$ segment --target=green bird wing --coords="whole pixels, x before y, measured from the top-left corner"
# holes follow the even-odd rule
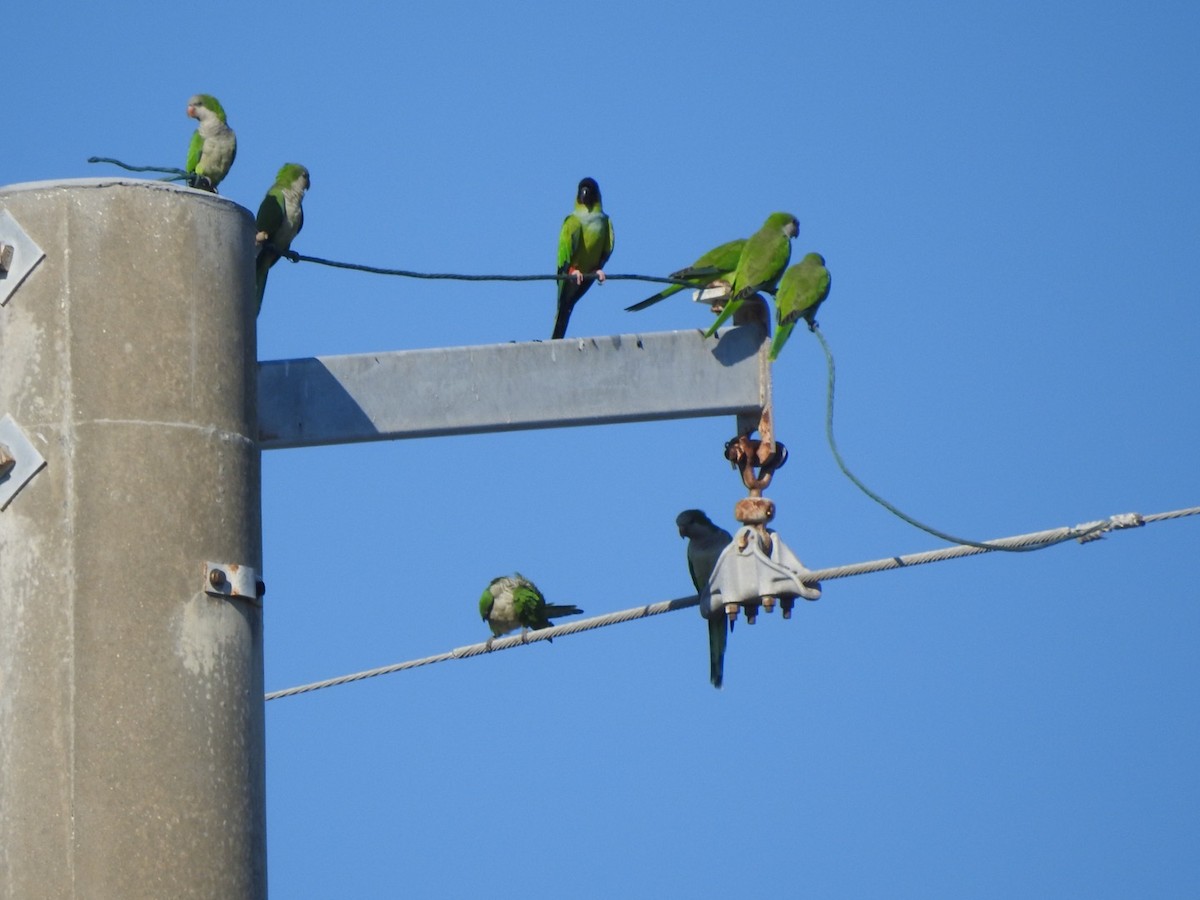
[[[285,212],[284,200],[281,191],[277,186],[273,186],[266,194],[259,208],[256,218],[256,230],[268,234],[268,240],[272,239],[284,222]]]
[[[611,217],[604,215],[605,231],[605,237],[600,258],[596,267],[601,269],[606,264],[612,253],[615,248],[615,231]]]
[[[479,606],[481,617],[485,621],[489,619],[495,600],[491,588],[494,580],[483,592],[479,602]]]
[[[745,238],[727,242],[705,253],[691,265],[671,273],[670,278],[687,279],[693,283],[689,285],[671,285],[654,295],[627,308],[626,311],[640,311],[682,290],[686,287],[699,288],[718,280],[730,280],[735,269],[742,250],[746,242]]]
[[[189,146],[185,168],[185,172],[194,173],[201,156],[204,144],[204,139],[198,130],[193,133]]]
[[[545,611],[546,604],[543,596],[533,583],[521,578],[512,588],[513,605],[517,619],[522,626],[532,628],[543,628],[549,625]]]
[[[580,248],[583,243],[583,228],[580,219],[573,213],[565,217],[560,234],[557,256],[557,274],[563,274],[573,265],[578,267],[578,259]]]

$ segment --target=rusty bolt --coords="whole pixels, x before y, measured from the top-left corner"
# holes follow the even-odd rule
[[[731,627],[736,621],[738,616],[739,606],[737,603],[727,603],[725,606],[725,610]]]
[[[15,253],[15,249],[14,245],[0,241],[0,273],[6,273],[11,269]]]
[[[745,608],[745,613],[748,626],[756,623],[758,608],[757,604],[748,603]]]
[[[795,601],[794,597],[783,597],[780,601],[783,619],[790,619],[792,615],[792,611],[794,607]]]
[[[209,576],[210,585],[215,588],[219,588],[223,586],[226,580],[223,572],[217,568],[210,571]]]
[[[762,608],[765,613],[770,614],[774,612],[776,601],[775,597],[768,596],[762,598]]]

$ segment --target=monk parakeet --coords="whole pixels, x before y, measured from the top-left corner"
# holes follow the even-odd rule
[[[776,285],[790,258],[791,240],[797,235],[799,227],[797,219],[791,213],[777,212],[771,215],[757,232],[748,239],[739,258],[732,282],[730,299],[721,313],[705,333],[706,337],[712,336],[720,325],[736,312],[745,300],[760,290],[774,294]]]
[[[811,331],[816,326],[815,314],[819,306],[828,296],[831,283],[830,275],[820,254],[814,252],[806,255],[801,262],[787,269],[780,280],[775,299],[777,327],[769,352],[769,359],[774,362],[799,319],[804,317]]]
[[[746,239],[738,239],[721,245],[705,253],[690,266],[672,273],[670,277],[681,279],[695,279],[694,288],[702,288],[716,281],[731,282]],[[658,293],[627,308],[627,311],[640,311],[684,289],[685,285],[671,285]]]
[[[732,535],[713,523],[702,510],[690,509],[680,513],[676,519],[680,536],[688,538],[687,557],[689,571],[694,586],[701,598],[706,600],[706,588],[721,552],[732,542]],[[723,681],[723,667],[727,636],[728,620],[723,610],[710,611],[705,605],[701,605],[701,614],[707,619],[710,657],[710,680],[714,687],[721,688]]]
[[[614,233],[611,219],[603,212],[600,190],[596,181],[588,176],[579,182],[574,211],[565,218],[560,234],[557,258],[557,274],[574,276],[558,282],[557,312],[552,339],[559,339],[565,336],[569,318],[575,305],[591,286],[592,281],[583,279],[583,274],[595,274],[597,281],[603,283],[605,276],[602,268],[611,255],[614,245]]]
[[[229,172],[236,156],[236,135],[227,123],[225,110],[214,96],[199,93],[188,100],[187,115],[198,120],[199,125],[192,137],[189,147],[185,169],[192,177],[188,182],[193,186],[216,193],[217,186]]]
[[[530,581],[518,573],[513,575],[498,577],[492,580],[482,594],[479,604],[481,618],[487,622],[494,636],[488,640],[489,646],[493,638],[507,633],[519,628],[536,630],[551,627],[550,618],[579,614],[584,611],[573,605],[548,605],[539,589]]]
[[[286,251],[303,227],[302,199],[310,186],[309,172],[304,166],[296,163],[287,163],[281,167],[274,183],[268,191],[259,208],[256,219],[256,241],[259,246],[256,265],[257,311],[261,309],[268,272],[278,259],[281,251]]]

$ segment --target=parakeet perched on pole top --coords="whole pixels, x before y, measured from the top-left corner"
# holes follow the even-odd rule
[[[185,169],[191,176],[189,183],[194,187],[216,193],[217,185],[227,176],[236,156],[237,145],[235,132],[227,123],[224,109],[216,98],[207,94],[197,94],[190,98],[187,105],[187,116],[197,119],[199,124],[190,142]]]
[[[292,242],[302,229],[304,222],[302,200],[311,184],[309,172],[304,166],[297,163],[286,163],[280,169],[273,184],[268,190],[259,208],[256,218],[256,242],[258,246],[258,254],[256,260],[256,277],[257,311],[261,310],[268,272],[278,259],[281,252],[289,250]]]

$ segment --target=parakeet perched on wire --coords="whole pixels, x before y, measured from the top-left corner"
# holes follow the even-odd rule
[[[548,605],[539,589],[530,581],[517,572],[510,576],[501,576],[492,580],[482,594],[479,604],[481,618],[487,622],[494,636],[488,640],[489,646],[493,638],[520,628],[537,630],[552,627],[551,618],[579,614],[584,611],[573,605]]]
[[[260,205],[256,218],[256,241],[259,247],[256,263],[257,312],[261,310],[268,272],[278,259],[281,251],[286,251],[303,226],[302,200],[311,183],[308,170],[302,165],[295,163],[286,163],[280,169],[273,184]]]
[[[187,115],[198,120],[199,125],[192,137],[189,147],[185,169],[193,177],[188,181],[192,186],[215,193],[218,184],[227,176],[236,156],[236,136],[232,128],[227,124],[225,111],[217,99],[209,94],[197,94],[188,99]]]
[[[672,273],[670,277],[680,279],[695,279],[693,287],[702,288],[716,281],[731,282],[742,251],[746,243],[746,239],[738,239],[723,244],[705,253],[690,266]],[[672,285],[640,302],[626,308],[627,311],[640,311],[684,289],[685,285]]]
[[[746,299],[759,291],[774,293],[776,285],[790,258],[791,240],[797,235],[799,227],[797,219],[791,213],[777,212],[771,215],[757,232],[748,239],[739,258],[732,282],[730,300],[715,321],[705,333],[706,338],[712,336],[720,325],[733,315]]]
[[[706,599],[706,588],[717,561],[722,552],[732,541],[732,536],[726,531],[713,523],[702,510],[690,509],[680,513],[676,520],[680,536],[688,538],[687,557],[689,571],[694,587],[702,599]],[[700,612],[707,620],[708,629],[710,664],[710,680],[714,687],[720,688],[723,683],[723,666],[727,638],[728,620],[723,610],[710,611],[703,603]]]
[[[804,317],[811,330],[816,327],[815,313],[830,292],[831,280],[822,255],[815,253],[809,253],[797,264],[787,269],[780,280],[775,299],[777,327],[769,352],[769,358],[772,362],[777,358],[798,320]]]
[[[583,280],[582,275],[594,273],[597,281],[604,283],[603,267],[611,255],[614,245],[614,233],[611,219],[603,211],[600,190],[594,178],[586,177],[579,182],[574,209],[564,220],[559,239],[557,258],[557,274],[575,276],[558,282],[557,310],[552,339],[559,339],[565,336],[569,318],[575,305],[591,286],[592,280]]]

